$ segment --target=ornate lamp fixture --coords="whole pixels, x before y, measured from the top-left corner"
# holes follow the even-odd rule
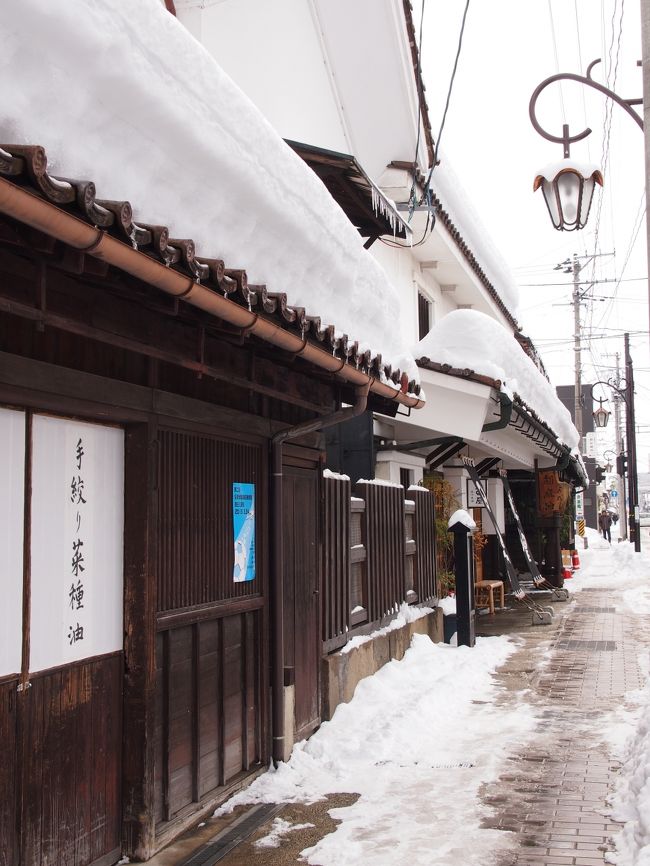
[[[586,225],[596,184],[603,185],[603,175],[597,166],[581,164],[570,159],[570,144],[585,138],[593,131],[588,127],[577,135],[570,135],[568,124],[564,124],[562,136],[552,135],[542,128],[537,119],[535,109],[538,97],[545,88],[555,82],[565,80],[577,81],[599,91],[624,108],[643,131],[643,119],[631,106],[641,104],[641,99],[624,100],[614,92],[595,81],[591,77],[591,70],[601,60],[597,59],[590,64],[585,77],[570,73],[559,73],[544,80],[533,92],[529,105],[529,114],[532,125],[541,136],[550,141],[563,145],[564,159],[545,168],[536,175],[533,188],[534,192],[541,187],[553,225],[558,230],[571,231],[581,229]]]
[[[604,428],[607,426],[611,412],[603,407],[603,400],[599,398],[599,406],[593,413],[593,417],[596,428]]]

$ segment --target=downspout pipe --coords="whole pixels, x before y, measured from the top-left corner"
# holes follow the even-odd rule
[[[500,404],[500,416],[498,420],[493,422],[489,422],[483,425],[480,432],[486,432],[498,430],[506,428],[511,420],[513,404],[511,399],[503,392],[498,392],[497,397]]]
[[[355,404],[332,413],[280,431],[271,440],[272,501],[271,520],[271,537],[273,546],[271,576],[272,630],[273,635],[271,684],[272,692],[272,756],[275,767],[284,760],[285,737],[284,664],[284,584],[283,489],[283,445],[287,440],[297,438],[355,418],[366,410],[371,383],[367,382],[355,389]]]

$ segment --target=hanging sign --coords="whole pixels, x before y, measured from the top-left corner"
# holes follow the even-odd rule
[[[245,582],[254,580],[256,575],[255,524],[255,485],[251,483],[232,483],[232,494],[234,552],[233,583]]]
[[[0,408],[0,591],[1,595],[0,612],[0,677],[20,672],[22,653],[23,592],[23,550],[25,447],[25,412]]]
[[[460,457],[467,471],[474,486],[478,496],[491,519],[494,526],[498,543],[502,553],[508,577],[513,594],[518,598],[525,598],[525,592],[519,585],[517,573],[506,546],[504,537],[500,530],[486,493],[483,488],[481,481],[476,469],[472,458]]]
[[[479,493],[473,481],[469,480],[467,482],[467,508],[484,508],[484,500],[486,499],[485,488],[486,486],[484,482],[480,482],[484,492],[483,498]]]
[[[123,649],[123,564],[124,434],[121,429],[35,414],[33,421],[32,450],[30,671],[36,671]]]
[[[551,468],[549,469],[541,469],[537,471],[538,491],[538,505],[540,514],[545,517],[549,517],[559,513],[563,513],[566,507],[570,493],[570,485],[560,481],[557,470]]]

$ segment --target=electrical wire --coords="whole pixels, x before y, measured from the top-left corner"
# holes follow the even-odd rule
[[[470,0],[466,0],[458,41],[457,49],[451,76],[448,88],[444,110],[437,138],[436,139],[434,149],[434,157],[426,181],[423,194],[420,200],[420,204],[422,203],[426,194],[429,189],[432,175],[438,160],[438,156],[440,149],[440,144],[450,103],[452,91],[461,52],[466,21]]]
[[[422,205],[426,198],[428,206],[427,218],[422,237],[416,242],[409,244],[403,244],[396,241],[391,241],[380,237],[379,241],[390,247],[397,248],[414,248],[424,243],[435,227],[435,214],[431,209],[431,196],[430,183],[433,171],[438,161],[440,142],[444,128],[449,107],[455,78],[461,51],[466,21],[470,0],[466,0],[459,36],[455,59],[449,84],[441,123],[434,147],[433,161],[428,173],[418,205]],[[413,201],[415,197],[415,170],[413,180],[409,201]],[[424,2],[420,27],[420,49],[422,37],[422,23],[424,15]],[[419,119],[418,124],[418,142],[420,132]],[[418,72],[420,68],[420,54],[418,60]],[[420,93],[418,87],[418,100],[420,100]],[[417,161],[417,152],[414,166]]]

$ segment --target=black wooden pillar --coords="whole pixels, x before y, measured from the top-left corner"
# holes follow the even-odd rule
[[[473,647],[475,643],[475,613],[474,590],[474,558],[473,529],[459,519],[449,525],[449,531],[454,534],[454,551],[457,617],[457,646],[463,645]]]

